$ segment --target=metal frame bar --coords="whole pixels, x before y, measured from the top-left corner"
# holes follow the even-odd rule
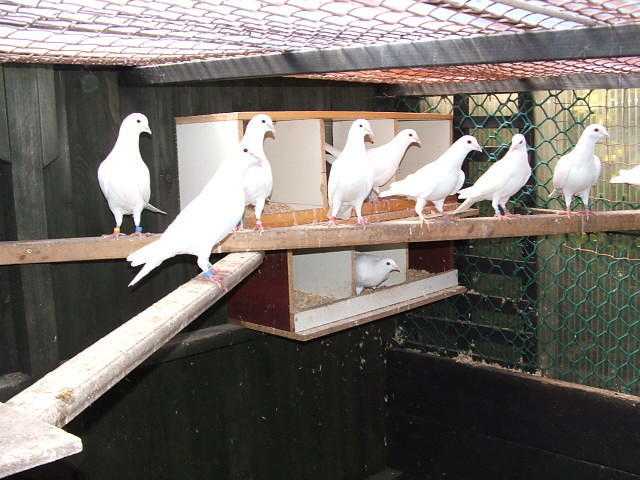
[[[165,84],[303,74],[397,68],[426,67],[554,60],[600,58],[640,55],[640,25],[627,25],[544,31],[450,39],[441,39],[370,46],[287,53],[193,62],[151,67],[138,67],[123,71],[121,75],[121,82],[138,85]]]
[[[525,78],[506,80],[475,82],[440,83],[436,84],[395,85],[389,86],[383,91],[383,95],[391,97],[446,95],[465,93],[471,94],[494,93],[506,93],[545,90],[603,89],[609,89],[640,88],[640,73],[596,74],[590,73],[588,74],[575,74],[553,77]]]

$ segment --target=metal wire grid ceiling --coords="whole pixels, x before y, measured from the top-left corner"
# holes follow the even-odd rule
[[[563,29],[597,25],[610,25],[640,21],[640,4],[629,0],[537,0],[525,2],[521,0],[422,0],[165,0],[2,0],[0,4],[0,61],[124,65],[146,65],[206,59],[434,39],[521,32],[530,30]]]
[[[640,241],[637,234],[622,232],[470,241],[456,243],[456,261],[461,283],[468,287],[469,293],[407,313],[397,336],[411,346],[498,363],[551,377],[638,395],[640,391]],[[627,185],[613,185],[607,182],[616,171],[640,164],[640,89],[621,90],[559,91],[496,95],[465,95],[399,100],[401,110],[453,112],[457,134],[471,133],[479,139],[487,154],[473,157],[468,163],[470,183],[507,151],[512,134],[520,132],[528,137],[534,161],[533,182],[512,202],[523,211],[533,207],[562,208],[558,198],[550,198],[552,171],[558,159],[572,148],[586,125],[596,122],[606,125],[611,135],[607,143],[597,145],[597,154],[603,161],[602,177],[592,192],[594,210],[640,209],[640,189]],[[480,213],[492,215],[491,208],[483,205]]]

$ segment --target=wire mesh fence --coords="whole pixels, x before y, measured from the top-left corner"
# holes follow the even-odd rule
[[[464,295],[410,312],[400,326],[400,338],[410,345],[447,354],[463,354],[559,379],[640,395],[640,237],[635,233],[607,233],[479,240],[457,243],[456,262],[461,282],[470,290]],[[472,156],[467,163],[467,182],[471,183],[507,150],[512,134],[524,133],[530,146],[530,157],[534,170],[531,183],[512,200],[514,209],[527,211],[533,208],[562,208],[559,198],[550,198],[552,173],[557,160],[572,148],[586,125],[596,122],[606,125],[612,138],[597,147],[596,153],[603,162],[602,177],[592,192],[594,210],[640,209],[640,189],[632,186],[609,184],[609,179],[617,170],[640,164],[640,90],[552,91],[531,93],[402,98],[398,107],[415,111],[453,112],[455,136],[472,133],[485,148],[485,153]],[[480,204],[481,215],[493,215],[490,205]]]

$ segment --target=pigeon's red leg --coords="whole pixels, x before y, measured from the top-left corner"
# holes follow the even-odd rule
[[[256,224],[255,229],[259,231],[261,235],[264,230],[261,220],[256,220]]]
[[[149,236],[152,234],[147,232],[143,234],[143,230],[141,226],[136,226],[135,228],[135,232],[130,235],[133,237],[142,237]]]
[[[369,223],[366,217],[358,217],[357,222],[358,225],[362,225],[364,229],[365,227],[366,229],[366,225]]]
[[[336,217],[334,216],[330,216],[328,221],[328,225],[331,226],[336,226]]]

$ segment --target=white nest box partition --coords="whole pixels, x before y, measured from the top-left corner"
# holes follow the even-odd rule
[[[302,250],[288,253],[282,275],[287,277],[282,295],[288,294],[288,318],[272,322],[254,309],[245,309],[239,301],[233,309],[237,320],[250,327],[300,339],[308,339],[387,315],[451,295],[460,291],[455,270],[408,280],[410,264],[407,244],[345,249]],[[275,139],[265,139],[265,152],[272,166],[274,183],[271,201],[286,205],[292,211],[327,208],[327,170],[325,141],[340,149],[344,147],[348,131],[354,119],[365,118],[370,122],[375,136],[375,144],[368,144],[369,148],[387,143],[403,128],[415,129],[422,141],[422,147],[411,146],[392,181],[403,178],[439,156],[451,143],[452,128],[451,117],[446,115],[385,112],[311,112],[267,112],[275,122]],[[259,111],[176,118],[181,207],[185,206],[204,186],[224,158],[233,155],[233,149],[241,138],[247,121]],[[394,272],[381,288],[356,297],[355,261],[359,251],[392,258],[398,265],[401,272]],[[247,285],[247,300],[251,303],[252,297]]]

